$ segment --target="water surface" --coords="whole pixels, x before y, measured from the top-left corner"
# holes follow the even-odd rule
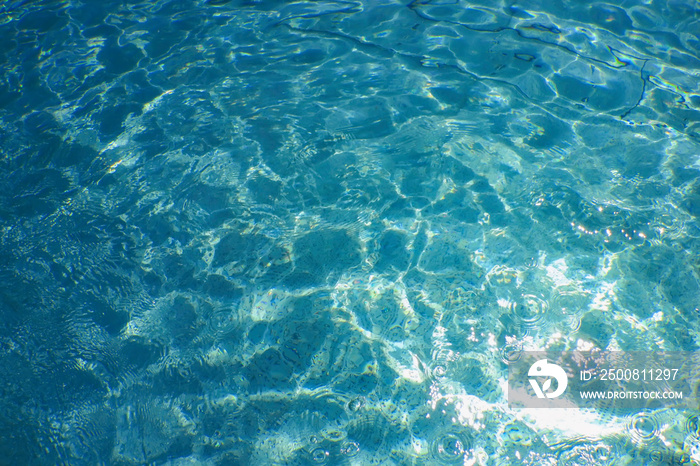
[[[693,1],[538,2],[446,1],[69,1],[5,2],[0,9],[0,355],[0,461],[4,464],[420,465],[425,464],[539,465],[670,464],[700,460],[697,414],[678,407],[629,413],[616,409],[525,412],[508,408],[505,387],[509,359],[526,349],[696,351],[698,347],[700,173],[699,8]]]

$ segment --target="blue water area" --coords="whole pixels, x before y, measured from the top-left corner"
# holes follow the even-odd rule
[[[699,405],[670,402],[658,409],[611,402],[596,409],[516,409],[507,403],[508,366],[525,350],[697,351],[700,340],[700,5],[692,0],[537,1],[437,0],[284,1],[278,0],[15,0],[0,6],[0,465],[444,465],[618,465],[689,464],[700,461]]]

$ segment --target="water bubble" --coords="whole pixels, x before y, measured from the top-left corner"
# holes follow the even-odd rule
[[[327,460],[329,456],[329,452],[325,450],[322,448],[317,448],[311,452],[311,458],[314,463],[319,464],[324,464]]]
[[[688,453],[681,451],[677,451],[679,452],[674,452],[674,454],[672,460],[672,464],[676,464],[683,465],[687,464],[689,465],[694,463],[691,463],[691,457]]]
[[[364,403],[364,401],[362,397],[358,397],[349,401],[347,406],[350,411],[355,412],[359,410],[363,407]]]
[[[638,413],[631,418],[629,425],[630,433],[633,439],[639,442],[648,442],[659,434],[659,427],[656,419],[651,413]]]
[[[455,435],[447,435],[441,439],[439,443],[438,449],[441,454],[451,457],[460,456],[464,453],[464,447],[461,440]]]
[[[540,298],[534,295],[523,295],[519,301],[513,304],[512,309],[514,313],[521,322],[524,328],[531,329],[540,328],[540,323],[544,318],[548,308],[547,302]]]
[[[446,375],[446,371],[447,372],[445,367],[441,365],[437,365],[433,370],[433,375],[436,377],[443,377]]]
[[[360,449],[359,445],[355,442],[345,442],[342,446],[340,451],[344,455],[348,457],[353,457],[357,455],[359,453]]]
[[[471,447],[469,436],[458,431],[447,431],[439,434],[431,444],[431,455],[436,462],[440,464],[460,464],[464,462],[465,455]]]
[[[662,451],[658,450],[653,450],[649,452],[649,459],[650,459],[652,463],[661,463],[664,459],[664,455]]]
[[[441,459],[446,460],[458,459],[463,456],[465,450],[461,440],[455,435],[448,434],[437,440],[436,445],[437,454]]]
[[[502,349],[500,353],[501,360],[507,364],[511,364],[517,362],[522,356],[522,344],[519,342],[512,342],[505,345]]]

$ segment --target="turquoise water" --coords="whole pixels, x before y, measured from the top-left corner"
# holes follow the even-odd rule
[[[5,1],[0,8],[0,381],[0,464],[413,465],[595,465],[688,464],[700,462],[700,430],[696,405],[621,413],[617,410],[521,410],[507,406],[508,363],[524,350],[697,351],[699,341],[700,251],[700,5],[695,1],[310,1],[71,1]]]

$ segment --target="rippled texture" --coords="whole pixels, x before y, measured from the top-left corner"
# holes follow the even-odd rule
[[[0,141],[0,461],[4,464],[464,464],[666,464],[700,459],[698,416],[680,409],[619,415],[618,410],[521,413],[508,409],[503,388],[508,363],[523,349],[698,350],[700,172],[699,20],[697,7],[688,1],[542,2],[443,1],[287,2],[271,0],[28,2],[16,0],[0,6]]]

